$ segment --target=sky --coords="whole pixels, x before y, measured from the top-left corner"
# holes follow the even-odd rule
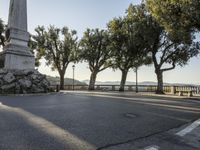
[[[34,30],[38,25],[42,25],[46,26],[53,25],[60,28],[64,26],[77,30],[79,38],[81,38],[84,31],[88,28],[98,28],[102,29],[106,28],[106,25],[112,18],[122,16],[124,15],[126,10],[131,3],[135,4],[139,4],[141,0],[28,0],[28,29],[31,34],[34,34]],[[196,58],[192,58],[188,64],[182,68],[178,67],[174,70],[164,73],[164,82],[173,83],[179,83],[200,84],[200,57]],[[121,71],[113,71],[112,69],[108,69],[99,73],[97,77],[97,81],[120,81],[121,77]],[[156,81],[156,76],[154,72],[154,68],[152,64],[151,66],[145,67],[146,66],[139,68],[139,81]],[[88,80],[90,77],[90,72],[86,63],[80,63],[76,64],[75,71],[75,78],[81,81],[84,80]],[[4,21],[6,23],[8,19],[9,0],[0,0],[0,16]],[[50,67],[45,65],[44,61],[42,61],[42,65],[38,68],[41,73],[46,74],[53,76],[58,76],[58,73],[55,71],[51,71]],[[135,74],[133,70],[130,70],[127,80],[130,81],[135,81]],[[72,78],[72,64],[70,64],[66,72],[66,77]]]

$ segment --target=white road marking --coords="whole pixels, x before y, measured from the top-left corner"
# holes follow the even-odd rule
[[[149,146],[145,148],[143,149],[145,150],[159,150],[160,148],[156,145],[151,145],[153,146]]]
[[[2,102],[0,102],[0,105],[2,105]]]
[[[190,125],[184,129],[176,133],[176,135],[181,136],[182,137],[191,132],[196,128],[199,126],[200,126],[200,119],[197,120]]]

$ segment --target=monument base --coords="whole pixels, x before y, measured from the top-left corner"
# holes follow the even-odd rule
[[[10,44],[6,46],[5,47],[2,55],[4,60],[3,61],[4,63],[3,68],[7,69],[14,70],[14,69],[19,70],[34,69],[35,67],[35,60],[34,56],[30,51],[28,47],[22,46],[11,44]]]
[[[36,70],[14,70],[0,69],[0,94],[20,94],[39,93],[46,93],[50,91],[50,84],[45,75],[43,75]]]

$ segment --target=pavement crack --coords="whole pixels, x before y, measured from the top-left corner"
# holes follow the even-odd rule
[[[156,135],[160,135],[159,134],[167,132],[173,129],[178,128],[184,125],[182,124],[180,125],[179,125],[175,127],[162,131],[154,132],[156,133],[149,134],[145,136],[139,137],[134,139],[130,139],[125,141],[114,143],[108,144],[104,146],[98,148],[95,150],[101,150],[116,146],[117,146],[130,143],[132,142],[136,142],[136,141],[151,137]]]

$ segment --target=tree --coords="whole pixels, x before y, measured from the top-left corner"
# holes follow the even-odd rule
[[[76,33],[75,29],[70,31],[66,26],[61,29],[51,26],[46,30],[43,26],[38,26],[35,30],[37,34],[33,36],[34,41],[36,42],[37,58],[39,59],[43,57],[45,58],[46,62],[47,65],[51,65],[52,70],[57,70],[60,76],[60,89],[64,89],[64,78],[66,70],[70,62],[74,62],[76,60],[76,56],[78,48],[78,45]]]
[[[37,52],[37,42],[32,38],[35,36],[30,34],[29,41],[28,42],[28,46],[30,49],[31,53],[35,54],[34,55],[34,57]],[[41,57],[35,57],[35,67],[39,67],[41,63],[40,62]]]
[[[187,42],[187,43],[191,42],[193,37],[192,38],[193,33],[197,30],[200,30],[200,1],[198,0],[169,0],[165,1],[161,0],[146,0],[146,3],[149,10],[153,17],[163,26],[164,26],[167,32],[170,33],[171,39],[173,36],[173,40],[177,42],[182,41]]]
[[[139,41],[138,36],[137,37],[138,33],[137,27],[135,23],[132,19],[133,18],[126,17],[122,18],[115,18],[111,21],[108,23],[108,27],[110,34],[111,32],[111,37],[113,52],[113,68],[115,69],[119,69],[122,73],[121,81],[119,91],[124,91],[124,87],[126,82],[126,80],[128,73],[131,68],[135,68],[136,70],[141,66],[147,63],[147,53],[144,53],[144,50],[143,41]]]
[[[3,46],[4,48],[5,44],[4,41],[5,43],[5,38],[3,34],[5,30],[5,28],[2,20],[0,18],[0,46]]]
[[[108,27],[109,31],[111,34],[112,48],[114,53],[113,58],[113,62],[112,60],[113,65],[113,69],[118,69],[120,70],[122,74],[120,86],[119,91],[124,91],[124,87],[129,69],[133,67],[133,57],[131,49],[128,49],[126,44],[128,43],[128,37],[126,33],[125,24],[125,20],[122,18],[116,18],[114,19],[108,23]],[[131,38],[130,40],[132,40]]]
[[[109,45],[110,45],[110,40],[108,32],[106,30],[92,29],[87,29],[84,34],[80,42],[80,58],[85,61],[89,64],[89,68],[91,72],[89,87],[89,90],[94,90],[97,74],[102,71],[106,69],[111,66],[110,61],[110,60],[112,56],[112,52]]]
[[[171,35],[162,27],[158,24],[156,20],[150,15],[146,8],[144,4],[140,4],[142,5],[136,7],[132,5],[129,9],[129,16],[135,18],[139,23],[140,21],[140,26],[137,27],[139,27],[141,31],[145,31],[140,35],[142,38],[147,52],[151,52],[152,59],[154,66],[158,82],[157,89],[156,93],[161,94],[163,94],[163,72],[168,71],[174,69],[177,65],[182,66],[186,65],[190,58],[196,56],[199,52],[199,43],[192,42],[188,43],[182,43],[174,41],[171,39]]]
[[[182,66],[186,65],[190,58],[194,57],[195,55],[196,57],[199,52],[199,43],[185,44],[179,44],[175,43],[169,39],[169,35],[165,32],[162,32],[160,36],[159,37],[159,43],[155,42],[156,46],[149,50],[152,52],[152,58],[154,63],[155,71],[155,72],[157,76],[158,84],[157,93],[159,94],[163,94],[163,74],[165,71],[169,71],[175,68],[177,65]]]

